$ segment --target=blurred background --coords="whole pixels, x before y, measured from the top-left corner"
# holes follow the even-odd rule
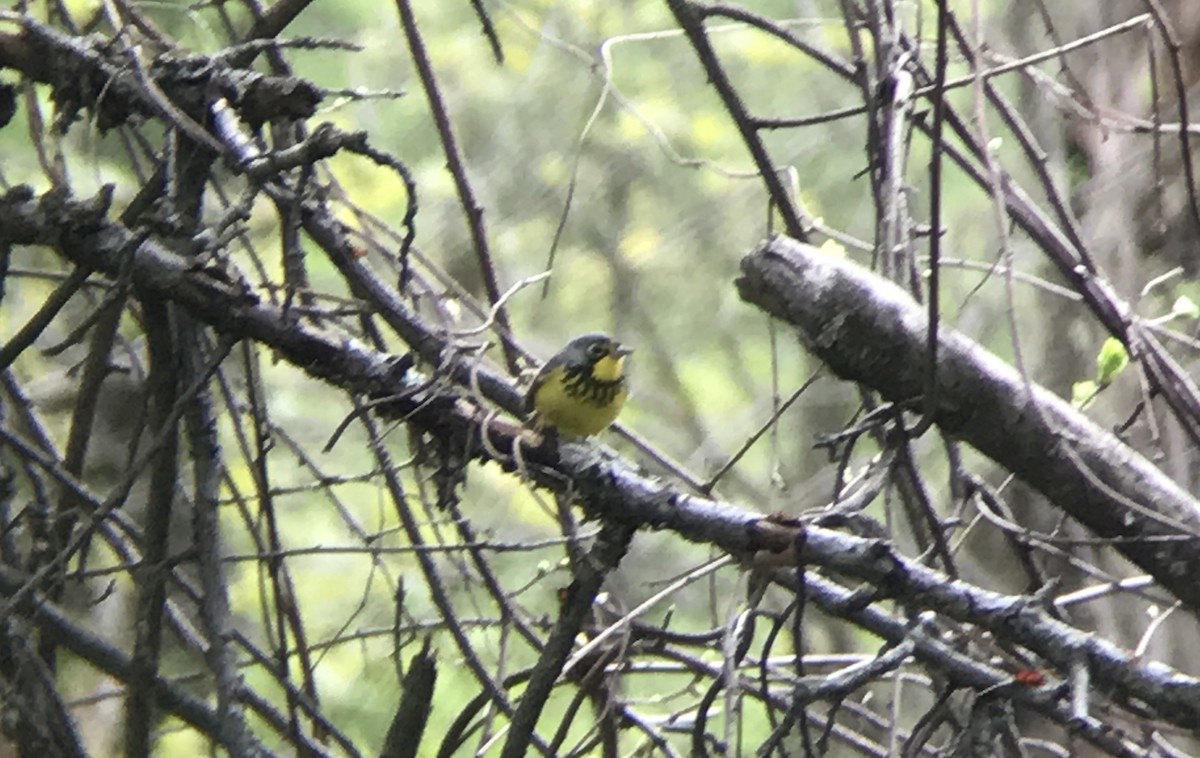
[[[503,50],[499,64],[472,2],[416,2],[414,10],[482,217],[500,292],[516,288],[506,302],[513,337],[536,367],[576,334],[604,330],[637,349],[629,367],[633,393],[619,424],[724,499],[759,512],[798,515],[829,502],[838,468],[818,443],[861,418],[864,396],[810,359],[790,330],[740,300],[733,285],[742,255],[781,226],[739,131],[665,2],[516,1],[483,3]],[[365,755],[378,752],[397,704],[401,671],[417,640],[430,635],[441,664],[429,734],[441,735],[479,689],[435,608],[360,425],[352,424],[326,449],[354,402],[255,345],[238,344],[212,385],[223,453],[220,536],[234,626],[265,650],[308,648],[308,660],[288,659],[295,682],[310,673],[324,713]],[[1003,171],[1044,210],[1063,200],[1108,286],[1140,316],[1179,331],[1171,350],[1190,376],[1195,366],[1196,238],[1180,139],[1153,129],[1180,120],[1179,89],[1194,95],[1200,42],[1200,10],[1184,0],[1160,3],[1180,41],[1177,73],[1143,2],[1010,2],[950,2],[986,69],[1094,36],[1093,40],[989,79],[1009,108],[1003,113],[968,85],[946,97]],[[1070,400],[1105,428],[1126,423],[1123,438],[1194,492],[1200,457],[1162,408],[1137,415],[1144,388],[1133,368],[1097,383],[1096,359],[1108,335],[1030,239],[998,216],[992,196],[947,160],[942,186],[942,322],[1012,362],[1018,353],[1029,378]],[[283,54],[294,73],[326,91],[315,118],[367,137],[407,166],[418,191],[409,303],[467,355],[479,349],[497,371],[506,371],[494,330],[472,333],[488,313],[485,283],[447,158],[392,4],[338,0],[308,6],[282,36],[353,43],[358,49],[291,49]],[[810,120],[761,133],[773,162],[822,249],[873,266],[880,215],[873,187],[863,90],[815,58],[748,25],[714,17],[706,27],[719,58],[748,111],[761,119]],[[537,656],[499,616],[476,563],[459,547],[472,535],[508,599],[534,629],[545,631],[571,578],[555,502],[493,466],[472,466],[457,512],[437,509],[421,446],[401,424],[382,430],[426,539],[468,639],[497,678],[530,666]],[[102,134],[86,113],[59,132],[50,87],[22,84],[15,121],[0,131],[0,186],[31,185],[40,194],[61,174],[80,197],[112,182],[121,209],[147,182],[146,154],[164,143],[161,125],[125,126]],[[77,332],[112,291],[111,281],[93,277],[6,372],[5,424],[28,436],[21,397],[57,450],[67,445],[89,341]],[[139,310],[131,305],[120,318],[81,478],[102,498],[118,484],[144,434],[146,357]],[[371,267],[383,280],[399,284],[398,247],[410,194],[396,173],[344,152],[323,163],[316,179]],[[931,502],[960,528],[950,536],[963,579],[1000,592],[1025,593],[1029,579],[1000,534],[950,491],[945,441],[931,434],[914,443]],[[850,68],[860,48],[873,71],[875,3],[865,3],[853,45],[843,1],[757,0],[746,7]],[[606,584],[608,611],[621,614],[718,555],[669,533],[646,532]],[[123,648],[130,644],[132,581],[120,551],[98,539],[63,598],[75,614]],[[747,602],[746,578],[728,566],[669,594],[643,620],[691,632],[726,628]],[[252,23],[242,4],[157,2],[130,5],[188,52],[217,54]],[[58,675],[86,745],[97,755],[119,754],[120,685],[68,657]],[[70,268],[45,248],[6,248],[0,339],[7,342],[60,284]],[[283,302],[279,215],[261,195],[227,257],[263,297]],[[930,142],[913,130],[904,134],[902,225],[920,288],[928,266]],[[314,321],[335,334],[363,337],[355,299],[335,266],[302,238]],[[624,697],[671,734],[670,718],[686,724],[695,672],[668,668],[624,681]],[[1119,595],[1075,610],[1073,621],[1132,648],[1164,610],[1154,597]],[[986,460],[963,448],[964,464],[1003,494],[1023,527],[1071,539],[1087,534]],[[1137,572],[1099,544],[1038,556],[1065,592]],[[805,620],[805,654],[871,654],[880,640],[814,612]],[[1195,674],[1194,620],[1179,615],[1147,637],[1147,654]],[[933,66],[934,3],[885,3],[895,28],[920,45],[904,54]],[[18,9],[65,31],[64,18],[111,37],[111,9],[87,0]],[[210,751],[206,737],[170,717],[156,730],[155,755],[188,756]],[[198,693],[207,693],[202,656],[173,638],[161,668]],[[217,171],[205,199],[205,219],[218,219],[248,187],[244,178]],[[616,429],[602,440],[666,482],[679,478]],[[280,704],[277,673],[238,654],[247,686]],[[277,622],[281,604],[271,567],[284,566],[304,637]],[[886,497],[870,508],[904,551],[916,550],[913,537]],[[173,520],[171,552],[186,577],[193,525],[182,508]],[[772,725],[749,706],[740,717],[753,746]],[[1026,158],[1009,113],[1043,150],[1042,165]],[[862,470],[879,449],[865,438],[850,458],[849,474]],[[552,697],[544,723],[556,723],[572,699],[567,691]],[[966,77],[973,69],[956,48],[946,78]],[[929,707],[930,690],[918,685],[908,724]],[[17,476],[12,522],[32,485]],[[931,119],[929,101],[917,98],[908,118]],[[796,643],[784,633],[771,652],[790,655]],[[410,347],[384,332],[385,349],[402,354]],[[139,522],[137,487],[122,513]],[[653,748],[633,734],[621,754]],[[870,753],[837,740],[832,754]],[[788,598],[768,593],[763,607],[783,608]],[[597,527],[584,522],[572,538],[586,539]],[[177,497],[189,497],[186,465]],[[471,748],[489,745],[487,727]]]

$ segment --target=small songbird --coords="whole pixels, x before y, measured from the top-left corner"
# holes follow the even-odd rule
[[[542,367],[526,394],[525,407],[527,413],[533,413],[537,424],[542,427],[552,427],[563,435],[583,437],[599,434],[615,420],[628,396],[628,389],[623,370],[626,357],[633,351],[604,334],[591,333],[574,338]]]

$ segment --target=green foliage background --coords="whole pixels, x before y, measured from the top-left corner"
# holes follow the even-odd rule
[[[505,63],[496,65],[468,2],[417,2],[418,17],[484,216],[502,290],[544,270],[559,221],[564,223],[547,298],[538,285],[523,288],[508,304],[520,342],[544,359],[575,333],[604,329],[635,346],[634,396],[621,420],[705,480],[770,416],[778,397],[786,397],[816,369],[788,333],[739,300],[732,285],[741,255],[771,230],[764,193],[739,136],[663,3],[530,0],[489,4],[504,47]],[[399,695],[391,610],[401,584],[408,621],[437,618],[383,494],[373,479],[363,437],[352,427],[329,454],[319,452],[351,407],[347,399],[263,355],[263,382],[278,436],[269,462],[274,486],[296,488],[276,498],[285,545],[312,552],[288,557],[311,643],[332,642],[316,658],[320,693],[334,720],[369,752],[378,749]],[[418,187],[417,244],[426,278],[439,269],[481,301],[482,288],[465,220],[392,4],[337,0],[311,6],[289,33],[357,43],[358,52],[319,50],[288,53],[297,74],[333,91],[403,91],[400,99],[329,96],[318,119],[369,133],[372,144],[400,158],[411,170]],[[850,422],[858,402],[853,390],[828,378],[818,383],[734,469],[719,491],[757,510],[796,513],[828,497],[831,466],[812,442]],[[858,116],[818,126],[771,133],[768,146],[809,214],[856,239],[872,240],[875,216],[864,168],[865,120]],[[861,93],[802,56],[755,31],[732,26],[715,33],[719,54],[752,112],[763,117],[811,116],[861,103]],[[506,543],[554,538],[560,530],[544,504],[516,478],[487,467],[473,470],[463,511],[482,537]],[[618,606],[631,607],[710,555],[669,535],[641,534],[610,588]],[[945,316],[1006,356],[1011,354],[1002,290],[985,271],[949,270],[943,298]],[[987,197],[951,170],[943,188],[948,256],[989,265],[996,255],[995,225]],[[340,156],[329,163],[346,201],[343,218],[351,227],[364,223],[357,210],[398,227],[408,199],[398,178],[359,159]],[[526,607],[552,620],[557,590],[569,581],[559,543],[496,556],[504,583]],[[81,123],[70,130],[61,146],[81,190],[116,180],[121,204],[135,188],[119,139]],[[255,509],[230,500],[227,516],[230,563],[231,600],[248,625],[262,631],[263,580],[246,527]],[[697,630],[720,624],[746,591],[737,571],[731,570],[673,597],[673,626]],[[850,55],[836,2],[761,1],[753,9],[769,17],[798,19],[792,27],[800,37],[842,58]],[[142,8],[187,47],[212,53],[227,42],[215,8],[167,1]],[[491,606],[449,555],[445,573],[461,580],[452,590],[464,614],[482,621],[471,633],[482,649],[506,652],[509,671],[530,665],[533,657],[486,621]],[[440,678],[430,734],[439,735],[479,687],[440,634]],[[5,183],[42,182],[20,119],[0,133]],[[33,278],[10,282],[0,332],[12,334],[53,286]],[[77,350],[58,362],[29,353],[13,369],[25,377],[48,377],[47,399],[62,391]],[[913,216],[927,221],[926,145],[918,140],[910,158]],[[348,297],[338,274],[314,248],[308,259],[314,290]],[[196,755],[205,749],[192,732],[167,730],[160,742],[162,756]],[[839,639],[815,621],[807,649],[872,649],[876,641]],[[270,210],[254,218],[249,234],[275,267],[275,228]],[[650,700],[688,686],[687,676],[637,678]],[[462,295],[447,291],[442,308],[462,315],[462,329],[477,323]],[[330,478],[337,501],[319,491],[301,450]],[[45,253],[18,250],[22,267],[50,266]],[[252,492],[246,460],[230,477],[242,492]],[[397,461],[411,454],[402,428],[392,433]],[[380,554],[320,552],[338,544],[379,549]],[[387,251],[368,251],[377,270],[395,266]],[[226,422],[223,442],[230,451],[244,444]],[[830,252],[870,261],[862,251],[830,245]],[[435,517],[427,526],[430,537],[453,529]],[[1037,307],[1017,310],[1023,328],[1037,318]],[[1037,305],[1041,296],[1022,289],[1017,303]],[[244,30],[249,20],[230,7],[233,28]],[[549,724],[567,704],[561,697],[547,710]],[[69,410],[49,413],[63,433]],[[247,682],[258,687],[263,672],[248,666]],[[81,673],[80,694],[100,686]],[[82,1],[71,8],[82,18],[95,8]],[[409,475],[410,495],[429,485]],[[953,96],[969,111],[966,91]],[[179,659],[179,674],[197,663]]]

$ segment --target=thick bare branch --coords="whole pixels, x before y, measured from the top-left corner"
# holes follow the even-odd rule
[[[134,251],[131,272],[135,284],[173,300],[227,336],[260,340],[297,367],[346,391],[390,398],[379,412],[405,420],[469,460],[493,461],[508,471],[523,471],[538,485],[574,494],[590,516],[627,527],[671,530],[688,540],[711,544],[747,560],[821,565],[875,587],[860,600],[868,605],[876,597],[900,598],[910,607],[931,609],[959,622],[977,625],[998,638],[1035,652],[1065,676],[1082,659],[1089,667],[1094,687],[1115,697],[1133,697],[1151,706],[1161,718],[1188,729],[1200,727],[1200,682],[1159,663],[1141,664],[1132,653],[1056,620],[1025,598],[986,591],[947,577],[903,556],[883,542],[768,517],[730,503],[690,496],[671,486],[641,475],[632,465],[589,444],[534,445],[520,427],[500,420],[488,423],[482,410],[465,398],[444,393],[408,369],[412,364],[302,325],[185,260],[146,241]],[[813,328],[808,333],[812,346],[831,356],[830,367],[845,372],[864,362],[885,376],[891,361],[904,361],[903,344],[924,345],[923,316],[903,294],[888,284],[876,289],[873,278],[847,263],[814,258],[812,303],[851,296],[831,313],[797,305],[792,317]],[[0,199],[0,241],[50,245],[79,264],[115,275],[131,232],[101,217],[104,202],[79,203],[53,193],[37,203],[28,191],[19,189]],[[982,360],[986,376],[1004,376],[1020,390],[1013,373],[957,336],[945,335],[942,356],[952,370],[941,381],[946,426],[957,430],[963,416],[994,424],[980,404],[1000,405],[1003,397],[960,365],[973,357]],[[1092,449],[1103,432],[1073,416],[1061,401],[1038,395],[1045,417],[1059,420],[1058,432],[1072,432],[1077,457],[1093,466],[1108,465],[1112,452]],[[777,239],[750,256],[748,269],[761,258],[773,260],[775,280],[796,289],[802,282],[793,280],[797,243]],[[1174,487],[1152,468],[1129,457],[1125,462],[1142,483],[1170,493]],[[761,293],[771,307],[783,308],[789,298],[762,280],[742,286]],[[901,348],[853,339],[874,322]],[[1017,444],[1034,444],[1027,436],[1031,412],[1011,431]],[[921,388],[921,360],[907,360],[912,370],[911,387]],[[1142,529],[1167,531],[1161,521],[1138,517]],[[874,311],[857,304],[871,296],[878,300]],[[894,385],[903,390],[909,382],[900,375]],[[1109,486],[1129,484],[1119,476]],[[837,357],[838,344],[850,357]],[[521,464],[513,452],[521,445]]]
[[[947,432],[961,438],[1046,495],[1055,504],[1097,534],[1114,540],[1114,547],[1152,575],[1185,603],[1200,609],[1200,587],[1193,579],[1200,571],[1200,505],[1154,465],[1050,392],[1037,386],[1027,397],[1024,383],[1013,368],[962,335],[944,328],[940,337],[939,396],[934,421]],[[905,292],[854,264],[788,238],[776,237],[744,257],[738,286],[743,298],[795,326],[807,347],[843,378],[864,384],[895,404],[918,399],[924,387],[926,313]]]

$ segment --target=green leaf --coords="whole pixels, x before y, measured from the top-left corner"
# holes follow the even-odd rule
[[[1072,390],[1072,405],[1077,408],[1082,409],[1098,392],[1100,388],[1097,383],[1089,380],[1074,383]]]
[[[825,253],[838,258],[847,258],[847,249],[840,243],[832,238],[828,238],[821,244],[820,249]]]
[[[1191,299],[1185,296],[1181,296],[1177,298],[1172,307],[1172,314],[1178,317],[1184,317],[1193,319],[1200,318],[1200,305]]]
[[[1101,388],[1108,386],[1113,380],[1128,364],[1128,355],[1122,343],[1114,337],[1109,337],[1104,342],[1097,357],[1097,382]]]

